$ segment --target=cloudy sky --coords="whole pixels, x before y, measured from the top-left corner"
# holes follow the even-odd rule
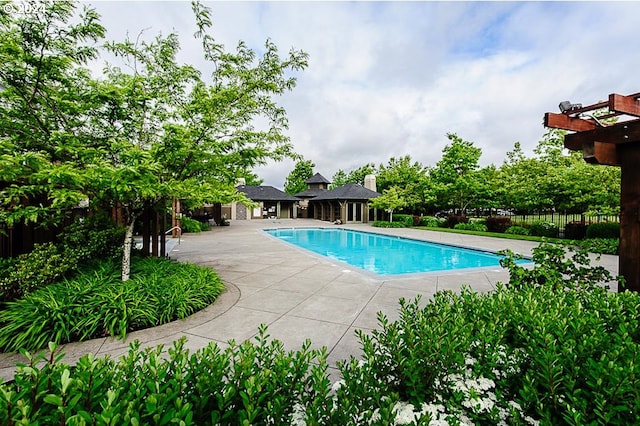
[[[277,100],[288,112],[290,126],[288,133],[297,153],[316,164],[315,170],[330,180],[338,168],[348,172],[367,163],[387,164],[391,157],[408,156],[426,166],[434,166],[448,142],[446,133],[454,133],[482,149],[481,165],[500,164],[517,140],[529,156],[545,131],[542,122],[545,111],[558,111],[558,102],[566,100],[587,105],[606,99],[610,93],[630,94],[640,92],[640,38],[638,34],[639,2],[425,2],[262,1],[244,2],[202,2],[212,9],[214,37],[232,51],[240,39],[259,52],[267,39],[273,40],[283,54],[294,48],[309,53],[309,68],[297,74],[298,86]],[[189,1],[86,1],[98,11],[112,41],[144,31],[149,36],[178,32],[183,48],[179,61],[196,65],[201,63],[200,52],[192,37],[195,27]],[[281,189],[295,162],[285,161],[255,170],[264,183]]]

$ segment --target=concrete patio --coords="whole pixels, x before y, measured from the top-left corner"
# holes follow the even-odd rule
[[[143,347],[166,345],[185,335],[188,349],[195,350],[214,342],[224,348],[231,338],[238,342],[254,338],[260,324],[267,324],[270,337],[282,341],[286,349],[298,350],[306,338],[311,339],[312,347],[326,346],[333,375],[336,361],[360,355],[360,347],[354,332],[357,328],[368,332],[377,326],[377,313],[382,312],[392,320],[397,319],[399,298],[412,299],[420,294],[425,302],[438,290],[450,289],[458,292],[463,284],[481,292],[493,290],[496,282],[508,282],[508,273],[500,268],[493,268],[443,273],[425,273],[389,278],[375,275],[289,245],[264,233],[263,229],[281,227],[337,227],[331,223],[304,219],[233,221],[229,227],[216,227],[208,232],[184,235],[169,254],[171,258],[210,267],[216,270],[228,289],[213,305],[186,319],[150,329],[130,333],[126,340],[104,338],[61,346],[61,351],[65,353],[64,362],[72,364],[85,353],[116,357],[128,351],[129,343],[137,339]],[[393,229],[372,228],[370,224],[355,224],[342,227],[495,251],[507,248],[527,256],[538,243],[403,228]],[[13,376],[16,363],[25,361],[20,354],[0,354],[0,377],[7,380]],[[617,256],[603,256],[600,263],[616,275],[618,261]]]

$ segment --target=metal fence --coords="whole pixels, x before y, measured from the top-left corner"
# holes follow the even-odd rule
[[[620,219],[618,215],[591,215],[579,214],[559,213],[555,212],[545,213],[540,213],[521,215],[514,214],[510,215],[511,221],[514,224],[531,224],[535,222],[550,222],[556,224],[559,230],[560,236],[564,236],[564,229],[568,223],[580,223],[586,225],[603,222],[612,222],[619,223]]]

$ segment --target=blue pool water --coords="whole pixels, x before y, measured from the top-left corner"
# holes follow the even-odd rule
[[[279,239],[319,254],[380,275],[393,275],[414,273],[457,270],[461,269],[499,266],[499,262],[502,257],[494,253],[404,238],[343,229],[303,228],[266,230],[267,233]]]

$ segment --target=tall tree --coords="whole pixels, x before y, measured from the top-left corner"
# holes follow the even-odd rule
[[[244,177],[246,185],[259,186],[263,184],[264,180],[258,176],[255,172],[251,171],[245,171],[242,175],[242,177]]]
[[[552,201],[546,194],[542,192],[540,182],[544,177],[548,170],[547,166],[538,158],[527,158],[522,151],[520,144],[516,141],[513,151],[507,153],[507,158],[500,169],[502,182],[501,186],[505,188],[504,195],[504,206],[515,209],[520,212],[527,213],[539,210],[544,210],[552,207]]]
[[[406,206],[407,202],[404,197],[405,193],[402,189],[396,186],[393,186],[384,190],[381,196],[375,198],[370,202],[371,207],[378,209],[382,209],[390,213],[390,222],[393,222],[393,212]]]
[[[0,223],[12,226],[17,223],[57,224],[70,208],[86,197],[84,189],[88,177],[82,172],[92,162],[97,144],[87,124],[87,111],[91,106],[87,85],[91,76],[85,66],[87,61],[97,57],[98,51],[93,45],[104,37],[105,29],[98,23],[98,15],[91,9],[85,7],[73,23],[68,23],[75,16],[75,4],[68,1],[55,1],[43,7],[34,7],[30,13],[21,13],[11,8],[0,8],[0,134]]]
[[[620,181],[620,169],[616,167],[598,167],[585,163],[580,154],[566,152],[564,145],[564,131],[551,130],[545,133],[534,150],[535,157],[528,158],[522,153],[519,143],[515,144],[513,151],[507,153],[507,158],[500,169],[504,191],[505,205],[523,212],[553,210],[574,213],[582,213],[588,210],[616,211],[619,207]]]
[[[246,170],[266,163],[267,159],[281,160],[286,157],[295,157],[293,147],[284,132],[288,125],[285,111],[273,99],[296,85],[290,72],[306,68],[308,54],[293,50],[282,60],[276,46],[268,39],[261,57],[240,41],[234,53],[228,52],[208,34],[211,26],[210,10],[195,1],[193,5],[198,31],[195,36],[201,40],[204,58],[214,65],[210,79],[204,79],[192,66],[179,64],[176,58],[179,48],[176,34],[164,38],[158,37],[151,43],[134,44],[130,41],[110,44],[108,48],[131,63],[128,74],[114,66],[108,70],[108,84],[115,87],[115,93],[122,93],[120,109],[128,112],[110,139],[123,142],[119,147],[138,163],[121,163],[121,157],[109,159],[107,169],[111,166],[122,185],[104,183],[110,191],[107,198],[121,206],[126,214],[128,235],[132,231],[134,222],[145,208],[163,204],[171,198],[186,199],[193,205],[209,202],[248,201],[235,191],[235,182]],[[123,280],[128,277],[127,258],[123,258]],[[255,123],[258,119],[264,123],[261,128],[256,128]],[[139,178],[138,184],[121,186]],[[125,257],[129,248],[125,239]]]
[[[344,185],[348,183],[348,178],[347,174],[344,170],[340,169],[332,176],[332,182],[330,186],[330,189],[336,188]]]
[[[375,174],[376,168],[374,164],[370,163],[357,168],[352,170],[348,173],[340,169],[334,175],[332,179],[332,183],[330,186],[332,189],[349,183],[353,183],[357,184],[364,185],[364,181],[366,176],[370,174]]]
[[[443,206],[453,207],[464,213],[470,202],[475,198],[479,179],[477,172],[481,155],[481,149],[474,146],[472,142],[465,141],[453,133],[448,133],[447,136],[451,143],[444,147],[442,158],[431,171],[431,177],[433,181],[439,204]]]
[[[69,24],[76,4],[68,2],[56,2],[34,17],[13,16],[0,11],[0,54],[9,64],[2,75],[2,108],[0,119],[0,164],[21,166],[2,171],[1,182],[2,221],[41,220],[43,212],[59,212],[88,196],[92,206],[112,206],[122,210],[127,225],[122,268],[122,280],[128,279],[130,246],[133,223],[145,208],[160,206],[172,198],[188,200],[192,205],[205,202],[224,202],[234,199],[248,201],[235,191],[234,183],[245,171],[272,159],[295,158],[293,147],[284,132],[287,127],[286,113],[273,99],[296,86],[292,72],[307,67],[307,53],[292,50],[282,59],[275,45],[268,40],[260,57],[240,41],[234,53],[229,53],[208,34],[211,25],[210,10],[197,3],[192,4],[205,59],[213,64],[213,74],[205,80],[193,66],[179,64],[176,58],[180,48],[175,34],[145,42],[106,43],[106,47],[123,61],[122,66],[107,66],[104,79],[95,80],[82,65],[84,60],[96,57],[97,51],[82,44],[83,40],[98,41],[105,34],[94,11],[86,10],[80,24]],[[12,137],[19,129],[24,135],[33,134],[31,140]],[[18,153],[19,163],[8,155],[11,151]]]
[[[295,164],[294,169],[290,172],[285,181],[284,190],[287,193],[293,195],[307,189],[307,181],[314,175],[313,171],[315,164],[309,160],[300,160]]]
[[[378,168],[376,179],[377,188],[380,193],[394,186],[403,192],[403,198],[405,202],[404,208],[414,213],[422,213],[435,199],[432,190],[428,173],[428,168],[424,167],[418,162],[412,162],[411,157],[407,155],[399,158],[391,157],[387,165],[381,164]]]

